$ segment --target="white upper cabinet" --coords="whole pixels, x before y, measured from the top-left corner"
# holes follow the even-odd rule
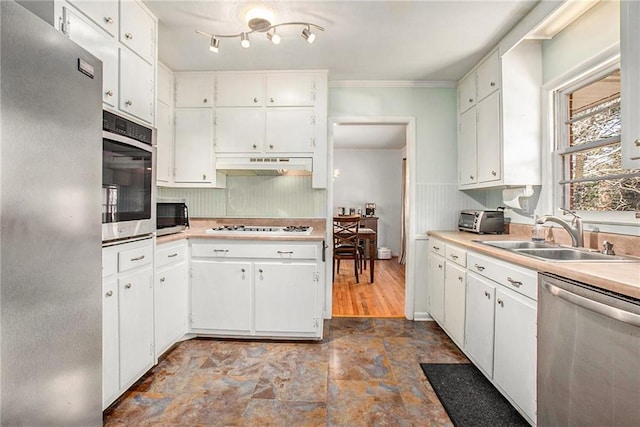
[[[260,74],[223,74],[215,77],[215,92],[216,106],[221,107],[257,107],[265,105],[265,99],[264,76]]]
[[[157,90],[157,97],[158,101],[163,103],[169,106],[173,106],[174,102],[174,79],[173,74],[170,69],[163,65],[164,64],[158,63]]]
[[[266,115],[266,134],[265,153],[284,153],[288,152],[295,153],[313,153],[315,146],[315,115],[312,109],[280,109],[276,110],[267,110]]]
[[[170,183],[172,178],[173,160],[173,118],[171,108],[162,102],[158,102],[157,107],[157,113],[156,122],[157,132],[156,143],[157,147],[156,164],[156,178],[159,185]]]
[[[175,76],[175,108],[211,108],[213,105],[213,77],[209,74],[180,74]]]
[[[472,73],[459,82],[458,88],[458,108],[460,114],[466,111],[470,108],[476,105],[476,73]]]
[[[119,109],[148,122],[153,124],[154,108],[154,67],[127,49],[121,49],[120,68],[120,74],[123,78],[120,79],[120,88]]]
[[[119,41],[136,53],[149,63],[153,64],[155,58],[156,40],[156,25],[154,17],[139,3],[135,1],[122,1],[120,4],[120,22]]]
[[[459,96],[458,157],[460,189],[486,188],[504,186],[539,185],[541,181],[541,106],[540,91],[542,79],[541,47],[539,41],[523,41],[500,57],[497,49],[477,66],[473,72],[459,83],[458,90]],[[470,93],[472,75],[477,83],[475,96]],[[475,106],[464,109],[464,101],[475,99]]]
[[[110,106],[115,107],[118,99],[118,60],[119,48],[117,43],[110,37],[98,28],[80,13],[66,6],[62,8],[62,15],[65,25],[66,33],[68,37],[82,47],[90,52],[103,62],[103,102]]]
[[[212,111],[204,109],[180,109],[175,111],[175,156],[174,161],[175,171],[174,182],[181,183],[215,184],[214,161],[212,134]]]
[[[223,108],[216,109],[214,122],[215,134],[214,144],[216,153],[253,153],[258,154],[262,152],[264,140],[264,113],[261,109],[251,108]]]
[[[500,87],[499,83],[500,79],[499,62],[498,51],[496,50],[479,66],[476,72],[477,86],[477,100],[481,101]]]
[[[118,8],[119,4],[118,0],[104,0],[100,1],[78,0],[67,0],[73,5],[79,9],[96,24],[106,31],[106,32],[115,37],[118,31],[119,17]]]
[[[267,94],[266,105],[274,107],[305,106],[314,107],[316,95],[315,76],[302,74],[303,75],[290,74],[281,74],[267,75],[267,83],[266,81]]]
[[[640,33],[638,29],[640,25],[640,2],[632,1],[621,1],[621,95],[622,132],[621,136],[622,154],[622,168],[627,169],[640,169],[640,46]]]

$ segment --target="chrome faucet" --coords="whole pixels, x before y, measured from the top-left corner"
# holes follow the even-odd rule
[[[581,217],[574,213],[568,210],[560,208],[563,212],[573,215],[573,218],[571,224],[558,217],[550,215],[546,215],[539,217],[536,221],[537,224],[543,224],[546,222],[553,222],[558,224],[564,228],[570,235],[572,239],[572,247],[583,247],[583,230]]]

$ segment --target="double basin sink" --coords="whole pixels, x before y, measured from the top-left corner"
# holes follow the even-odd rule
[[[546,261],[563,262],[640,262],[640,258],[636,258],[618,255],[609,255],[582,248],[567,247],[548,243],[531,241],[500,241],[474,240],[475,242],[502,249],[508,250],[512,252],[539,259]]]

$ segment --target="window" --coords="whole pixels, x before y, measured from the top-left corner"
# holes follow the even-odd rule
[[[556,92],[557,122],[556,155],[559,187],[558,202],[560,207],[574,211],[596,211],[603,212],[640,211],[640,170],[623,170],[621,164],[621,150],[620,135],[621,129],[620,106],[620,69],[616,68],[590,76],[569,87]]]

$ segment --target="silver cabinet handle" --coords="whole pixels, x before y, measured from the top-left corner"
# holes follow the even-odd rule
[[[470,104],[471,103],[473,102],[473,98],[469,98],[468,100]]]
[[[125,36],[126,39],[131,40],[133,39],[133,37],[132,33],[126,33]]]
[[[112,297],[113,295],[113,291],[109,290],[106,294],[105,293],[106,297]]]
[[[443,265],[442,264],[438,264],[438,268],[441,269],[443,268]]]
[[[205,174],[202,175],[202,180],[206,180],[207,179],[207,175]]]
[[[161,279],[160,277],[160,282],[163,283],[164,283],[166,279],[167,278],[163,277]]]
[[[291,251],[280,251],[280,250],[276,252],[279,254],[292,254],[295,252]]]
[[[487,291],[485,291],[484,294],[489,300],[490,298],[490,293]]]
[[[460,257],[454,254],[451,254],[450,257],[451,258],[455,260],[456,260]]]
[[[458,280],[462,282],[463,280],[463,276],[458,276]]]
[[[227,253],[230,251],[227,249],[214,249],[214,252],[217,253]]]
[[[174,254],[169,254],[168,257],[169,258],[177,257],[178,255],[178,253],[172,253]]]
[[[132,105],[132,101],[131,100],[127,100],[126,102],[125,100],[125,106],[130,107]]]
[[[124,288],[126,289],[130,289],[132,286],[132,284],[130,283],[126,283],[128,284],[125,284]]]
[[[640,147],[640,138],[639,138],[635,140],[635,146]]]
[[[432,246],[432,248],[436,251],[440,251],[440,248],[436,246]]]
[[[272,96],[270,99],[270,103],[274,103],[274,99]]]
[[[515,280],[510,277],[506,277],[507,281],[513,285],[513,286],[518,287],[522,286],[523,283],[520,281]]]
[[[253,149],[256,149],[257,147],[256,143],[255,145],[254,143],[252,146]]]
[[[473,180],[475,178],[473,177],[475,176],[471,175],[468,177]]]
[[[243,268],[241,270],[242,273],[245,273],[246,270]]]
[[[110,17],[105,17],[104,19],[105,23],[110,24],[112,24],[113,23],[113,19]]]
[[[491,83],[490,81],[490,86],[493,87],[497,86],[496,85],[496,83],[492,81]]]
[[[492,176],[497,176],[497,172],[495,171],[493,171],[491,172]]]
[[[258,102],[258,98],[256,97],[254,97],[253,100],[254,103],[257,103]]]
[[[105,95],[110,97],[113,96],[113,91],[111,90],[107,90],[105,93]]]
[[[270,149],[273,149],[274,147],[273,143],[272,145],[271,143],[269,146]]]
[[[131,258],[130,261],[137,261],[141,260],[145,258],[145,255],[140,255],[142,256]]]
[[[261,269],[257,270],[260,272],[258,273],[263,273],[263,270]]]
[[[502,307],[504,307],[504,303],[503,300],[499,299],[497,299],[497,303]]]
[[[484,268],[486,267],[476,264],[474,266],[478,271],[482,271],[486,269]]]

